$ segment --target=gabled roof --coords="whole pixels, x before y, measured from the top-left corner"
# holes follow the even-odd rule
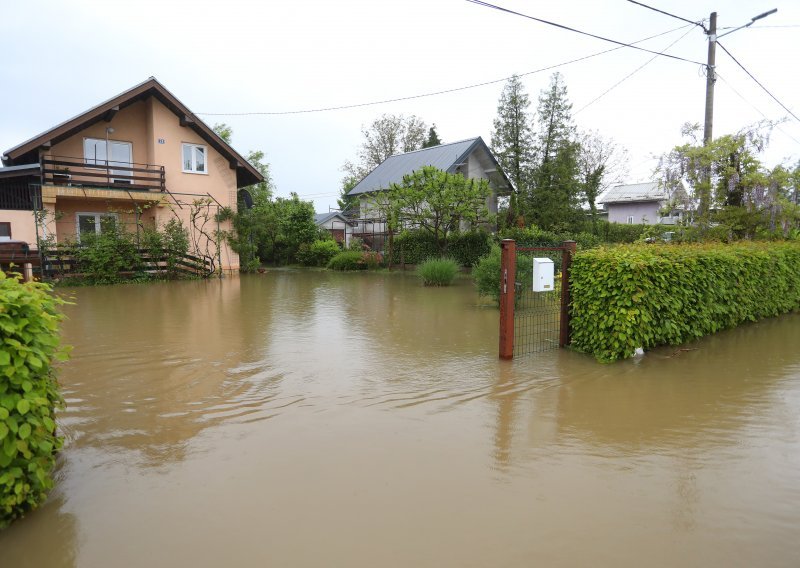
[[[663,188],[661,188],[657,182],[646,182],[633,184],[619,185],[611,188],[606,193],[599,201],[599,203],[609,204],[624,203],[662,201],[667,199],[667,195]]]
[[[425,166],[432,166],[450,173],[454,173],[458,166],[462,165],[469,155],[478,148],[484,149],[499,174],[499,179],[493,179],[501,185],[500,189],[513,186],[502,172],[496,159],[481,137],[440,145],[393,156],[386,159],[349,191],[347,195],[357,195],[387,189],[393,184],[402,182],[403,177]]]
[[[6,166],[38,162],[38,148],[48,143],[55,144],[73,135],[91,125],[111,117],[120,110],[138,101],[146,99],[151,96],[155,97],[179,118],[181,125],[191,128],[211,146],[226,158],[237,171],[237,186],[242,187],[262,181],[263,177],[250,163],[221,138],[159,82],[153,77],[96,106],[4,152],[1,159]]]
[[[315,223],[318,225],[325,223],[333,218],[338,217],[342,222],[347,222],[347,220],[341,213],[337,211],[326,213],[315,213]]]

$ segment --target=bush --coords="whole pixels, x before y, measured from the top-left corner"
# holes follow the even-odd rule
[[[452,282],[458,272],[459,266],[457,262],[450,258],[431,258],[419,265],[417,269],[417,273],[422,279],[425,286],[449,286]]]
[[[490,297],[499,305],[501,273],[501,250],[499,246],[493,246],[489,255],[481,258],[472,270],[472,276],[480,295]],[[522,254],[517,257],[515,277],[517,282],[526,282],[532,280],[532,256]],[[515,299],[519,299],[521,295],[517,294]]]
[[[329,240],[317,240],[310,244],[304,243],[300,245],[297,256],[301,264],[308,266],[326,266],[331,259],[342,250],[335,240]]]
[[[419,264],[430,258],[436,258],[441,255],[435,238],[430,232],[422,230],[406,230],[394,238],[392,260],[395,265],[404,262],[408,264]],[[461,266],[473,266],[479,258],[488,254],[491,249],[491,234],[481,230],[474,230],[461,233],[454,233],[449,235],[447,241],[447,254]]]
[[[124,271],[133,272],[140,271],[142,263],[134,239],[134,235],[120,230],[115,223],[104,223],[102,233],[82,235],[81,246],[76,248],[76,255],[82,270],[90,283],[97,284],[107,284],[119,282],[119,273]]]
[[[365,254],[359,251],[348,250],[339,253],[332,257],[326,267],[333,270],[347,271],[358,270],[365,270],[367,265],[363,257]]]
[[[580,252],[575,257],[571,271],[571,309],[572,345],[575,349],[593,354],[598,360],[606,362],[632,356],[637,348],[649,348],[663,344],[680,344],[742,323],[776,315],[800,308],[800,246],[796,243],[741,243],[737,244],[671,245],[631,245]]]
[[[625,224],[613,222],[609,222],[605,220],[598,220],[594,226],[593,232],[599,237],[602,242],[612,244],[628,244],[636,242],[641,238],[642,234],[650,225],[640,224]],[[669,226],[664,226],[662,232],[670,230]]]
[[[59,323],[62,318],[56,307],[63,302],[51,295],[48,285],[36,283],[23,284],[0,271],[0,367],[4,372],[0,374],[0,528],[7,525],[44,502],[47,492],[53,485],[51,473],[55,463],[55,456],[63,441],[56,433],[54,410],[62,404],[51,363],[54,358],[64,356],[59,347]]]

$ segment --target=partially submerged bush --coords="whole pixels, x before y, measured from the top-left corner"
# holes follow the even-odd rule
[[[7,525],[44,502],[47,492],[53,485],[51,473],[55,463],[55,456],[63,441],[56,433],[54,412],[62,403],[51,365],[54,358],[63,357],[63,352],[59,347],[59,323],[62,318],[56,307],[63,302],[51,295],[48,285],[37,283],[24,284],[0,272],[0,367],[3,371],[0,375],[0,528]]]
[[[593,354],[598,360],[609,361],[632,356],[638,347],[648,348],[663,344],[678,344],[747,322],[776,315],[800,308],[800,247],[795,243],[740,243],[735,244],[675,245],[634,245],[595,249],[577,254],[571,267],[571,342],[575,349]]]
[[[417,269],[417,273],[422,279],[425,286],[450,286],[458,271],[458,263],[454,260],[450,258],[431,258],[419,265]]]
[[[332,257],[326,267],[333,270],[347,271],[360,270],[364,270],[368,267],[363,258],[363,253],[359,251],[348,250],[339,253]]]
[[[333,240],[325,239],[327,240],[318,240],[310,244],[304,243],[300,245],[297,256],[301,264],[308,266],[326,266],[331,259],[336,255],[342,251],[337,242]]]
[[[482,257],[472,269],[472,276],[476,285],[480,295],[490,297],[499,305],[501,272],[501,250],[499,246],[493,246],[491,252],[486,256]],[[532,257],[525,254],[519,254],[517,258],[516,271],[516,282],[530,282],[532,278]]]

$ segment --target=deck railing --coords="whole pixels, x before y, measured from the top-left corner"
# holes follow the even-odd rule
[[[164,166],[150,164],[122,162],[96,159],[86,160],[72,157],[46,156],[41,159],[42,184],[116,189],[132,191],[165,191],[165,171]]]

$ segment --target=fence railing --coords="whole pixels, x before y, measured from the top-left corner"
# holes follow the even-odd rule
[[[9,210],[39,210],[42,208],[41,191],[39,186],[31,184],[27,181],[21,182],[6,181],[0,182],[0,209]]]
[[[124,274],[142,272],[150,274],[162,274],[175,273],[194,276],[209,277],[216,271],[216,264],[214,258],[207,256],[197,256],[189,254],[176,255],[167,250],[154,252],[150,249],[139,248],[137,252],[138,256],[138,266],[128,266],[120,272]],[[79,276],[87,273],[87,267],[80,257],[80,245],[67,248],[59,248],[42,251],[42,272],[44,276],[49,277]]]
[[[141,191],[166,191],[164,166],[149,164],[122,162],[95,159],[87,160],[70,157],[51,156],[42,158],[41,163],[42,184],[88,187],[97,187],[126,190]]]

